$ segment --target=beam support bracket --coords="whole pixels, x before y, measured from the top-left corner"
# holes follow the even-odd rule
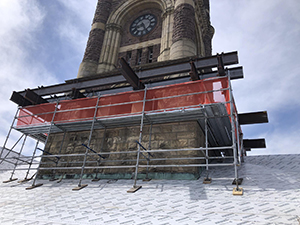
[[[200,80],[199,77],[196,67],[194,63],[194,61],[190,61],[191,71],[189,73],[190,76],[192,81]]]
[[[132,86],[134,90],[140,90],[145,88],[145,85],[141,82],[139,78],[133,70],[128,64],[125,60],[124,58],[120,58],[120,65],[121,67],[119,68],[121,73],[128,83]]]

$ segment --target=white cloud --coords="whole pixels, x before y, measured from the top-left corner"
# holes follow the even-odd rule
[[[0,121],[1,125],[0,134],[0,146],[2,146],[14,116],[17,106],[9,100],[13,91],[19,91],[29,87],[32,88],[43,85],[45,86],[63,82],[61,78],[67,75],[60,70],[68,71],[77,70],[79,63],[74,64],[75,61],[82,57],[86,43],[90,27],[86,24],[91,24],[94,13],[97,0],[77,1],[59,0],[51,2],[43,2],[28,0],[0,0],[0,7],[0,82],[2,85],[0,91]],[[12,132],[9,146],[12,146],[21,134],[17,132]],[[59,52],[59,46],[68,46],[69,51]],[[30,140],[29,142],[29,148],[35,145]],[[54,26],[47,30],[48,24],[54,24]],[[72,74],[70,78],[75,78],[76,74]],[[51,9],[60,10],[52,13]],[[53,54],[48,51],[55,49]],[[74,50],[78,52],[78,55],[74,54]],[[57,3],[60,3],[57,9]],[[51,47],[52,43],[55,46]],[[32,151],[31,148],[28,152]],[[52,29],[54,33],[50,31]]]
[[[20,1],[16,0],[1,0],[0,5],[0,69],[0,81],[1,85],[0,94],[1,98],[0,99],[0,122],[1,126],[0,135],[0,145],[4,144],[4,139],[11,123],[14,115],[17,108],[16,105],[9,101],[12,91],[16,91],[24,89],[28,87],[35,87],[42,84],[54,83],[56,80],[52,74],[44,68],[42,64],[29,53],[38,47],[35,44],[39,41],[36,40],[35,33],[42,25],[44,17],[44,13],[41,9],[36,1],[24,0]]]
[[[66,0],[58,0],[65,8],[67,16],[63,20],[58,27],[58,32],[62,38],[67,40],[75,48],[76,48],[79,53],[83,52],[86,45],[87,40],[90,27],[87,26],[87,24],[92,24],[92,21],[97,1],[95,0],[78,1]]]
[[[299,36],[300,38],[300,6],[299,1],[295,0],[283,1],[277,0],[255,1],[234,1],[230,0],[218,1],[211,0],[211,5],[212,25],[216,28],[216,32],[213,42],[213,46],[214,52],[226,52],[236,50],[239,52],[239,60],[244,69],[244,80],[232,81],[233,85],[234,94],[239,112],[249,112],[254,111],[267,110],[269,114],[269,123],[262,130],[260,125],[253,125],[253,128],[245,128],[245,138],[266,137],[267,145],[267,150],[255,151],[249,154],[268,154],[292,152],[295,153],[299,152],[300,146],[295,140],[300,132],[299,126],[287,126],[287,124],[293,124],[299,125],[300,100],[297,96],[300,96],[299,81],[300,62],[300,57],[297,51],[300,47]],[[292,114],[287,110],[291,110],[297,113]]]
[[[266,142],[267,148],[265,149],[252,149],[252,151],[248,153],[250,154],[248,155],[257,155],[257,154],[261,155],[282,154],[300,154],[299,143],[299,133],[296,129],[292,132],[286,132],[283,130],[278,130],[276,129],[274,133],[270,135],[266,135]]]

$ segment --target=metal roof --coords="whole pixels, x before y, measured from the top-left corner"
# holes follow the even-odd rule
[[[247,156],[244,163],[239,168],[239,174],[244,180],[242,186],[244,190],[244,196],[232,196],[234,172],[231,167],[215,168],[210,169],[211,184],[203,184],[203,176],[198,180],[152,180],[148,182],[138,181],[138,185],[142,185],[141,189],[135,193],[126,193],[128,189],[132,187],[133,180],[101,180],[95,183],[85,179],[83,183],[90,184],[85,188],[77,192],[71,191],[77,184],[78,180],[64,180],[60,183],[40,180],[44,185],[32,190],[25,190],[32,182],[20,184],[16,182],[4,184],[0,182],[0,224],[46,224],[50,225],[75,224],[151,224],[159,225],[166,224],[232,224],[290,224],[299,225],[300,207],[300,154],[298,155],[283,155]],[[11,172],[0,172],[0,180],[6,180]],[[23,179],[25,171],[17,170],[16,175],[19,179]]]

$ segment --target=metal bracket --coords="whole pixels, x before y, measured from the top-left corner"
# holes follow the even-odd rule
[[[72,189],[74,191],[78,191],[88,186],[88,184],[84,184],[79,186],[78,186]]]

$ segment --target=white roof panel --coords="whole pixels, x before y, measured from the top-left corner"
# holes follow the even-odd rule
[[[233,167],[218,167],[210,170],[211,184],[202,184],[203,178],[196,180],[152,180],[148,182],[138,181],[138,185],[144,186],[135,193],[126,193],[133,186],[133,180],[101,180],[95,183],[84,179],[83,184],[88,183],[87,187],[79,191],[71,191],[78,184],[78,180],[64,180],[60,183],[38,180],[37,183],[43,182],[43,186],[30,190],[24,190],[32,183],[20,184],[14,182],[0,185],[0,217],[1,225],[8,224],[68,224],[152,224],[159,225],[168,224],[172,225],[177,224],[266,224],[299,224],[300,208],[300,155],[272,155],[268,156],[247,156],[243,165],[239,167],[239,174],[244,180],[242,186],[244,190],[244,196],[232,196],[234,172]],[[0,172],[0,180],[7,180],[10,176],[10,172]],[[18,170],[15,177],[23,179],[26,171]]]

